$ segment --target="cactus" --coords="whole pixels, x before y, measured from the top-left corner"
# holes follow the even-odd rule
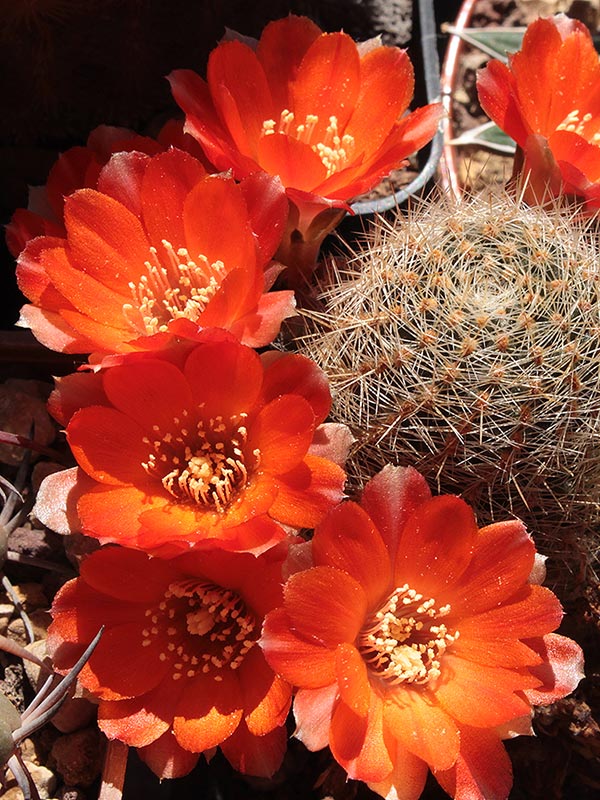
[[[357,440],[349,465],[350,490],[358,488],[385,463],[413,464],[438,491],[460,494],[476,508],[480,524],[513,516],[523,519],[541,547],[560,568],[553,576],[557,587],[592,563],[598,548],[596,529],[600,506],[600,250],[594,221],[557,207],[551,209],[529,208],[502,193],[485,197],[473,197],[459,205],[445,198],[431,199],[390,221],[378,219],[357,249],[346,260],[334,259],[327,265],[317,288],[316,309],[303,312],[302,330],[290,345],[313,358],[328,373],[334,397],[333,419],[350,425]]]

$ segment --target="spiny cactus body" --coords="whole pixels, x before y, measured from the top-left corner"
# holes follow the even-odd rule
[[[389,223],[380,219],[366,235],[364,245],[346,261],[332,260],[318,288],[318,310],[304,313],[303,330],[293,345],[317,361],[330,377],[334,398],[333,417],[350,425],[358,441],[349,465],[351,488],[359,487],[385,463],[414,464],[440,492],[459,493],[477,508],[480,522],[504,519],[513,514],[523,519],[548,554],[557,555],[574,572],[596,547],[594,529],[600,506],[600,245],[591,223],[565,211],[527,208],[504,194],[455,204],[445,199],[431,200]]]

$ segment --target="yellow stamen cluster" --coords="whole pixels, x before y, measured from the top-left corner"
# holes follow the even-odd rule
[[[600,144],[600,131],[596,131],[590,138],[590,131],[585,129],[594,116],[588,112],[581,117],[579,109],[574,109],[569,113],[561,123],[557,126],[557,130],[563,130],[576,133],[584,138],[589,140],[592,144]]]
[[[326,129],[323,141],[315,142],[313,140],[319,120],[318,116],[311,114],[307,115],[304,123],[296,125],[295,114],[291,111],[285,109],[281,112],[278,124],[273,118],[263,122],[261,135],[266,136],[281,133],[292,137],[310,146],[313,151],[317,154],[326,168],[328,177],[346,167],[354,155],[354,138],[348,134],[340,135],[338,120],[336,116],[329,116],[329,124]]]
[[[246,412],[226,418],[220,415],[207,419],[199,419],[193,426],[185,409],[181,418],[173,417],[173,429],[161,434],[158,424],[152,428],[157,437],[152,441],[146,436],[142,441],[153,449],[143,467],[149,475],[159,477],[164,488],[177,500],[203,506],[223,514],[239,493],[249,482],[250,473],[256,468],[260,460],[260,450],[254,449],[251,454],[251,465],[246,464],[249,455],[246,451],[247,429],[245,425]]]
[[[404,683],[426,684],[441,675],[440,659],[445,651],[459,636],[459,631],[450,632],[445,624],[438,621],[450,613],[450,604],[437,608],[434,598],[427,599],[405,584],[396,588],[385,603],[361,631],[358,642],[359,650],[371,672],[377,677],[392,685]]]
[[[221,670],[227,668],[234,670],[239,668],[249,650],[255,645],[258,633],[256,619],[236,592],[216,585],[192,581],[172,583],[159,604],[146,610],[147,626],[142,632],[142,646],[148,648],[157,637],[165,646],[159,654],[159,660],[172,662],[172,679],[192,678],[199,674],[212,674],[215,681],[223,681]]]
[[[168,240],[162,240],[163,251],[159,254],[155,247],[149,247],[150,257],[144,264],[145,272],[137,282],[129,282],[133,303],[123,304],[123,314],[127,322],[139,335],[151,335],[166,331],[171,320],[182,318],[197,320],[219,288],[225,273],[225,266],[220,260],[211,264],[205,256],[200,253],[194,261],[186,248],[175,249]]]

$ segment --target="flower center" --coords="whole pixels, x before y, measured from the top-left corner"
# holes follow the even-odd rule
[[[163,249],[160,258],[156,247],[150,247],[150,258],[144,264],[146,273],[141,276],[137,284],[133,281],[129,283],[133,303],[123,304],[123,314],[127,322],[139,335],[151,335],[166,331],[171,320],[182,318],[197,320],[219,288],[225,272],[225,266],[220,260],[210,264],[204,255],[198,254],[196,261],[192,260],[186,247],[175,250],[168,240],[162,240]]]
[[[340,135],[337,116],[330,116],[323,141],[315,142],[315,130],[319,121],[318,116],[310,114],[306,116],[305,122],[301,124],[296,124],[294,113],[285,108],[281,113],[278,124],[275,120],[270,119],[263,122],[261,135],[266,136],[281,133],[292,137],[310,146],[313,151],[317,154],[326,168],[328,177],[344,168],[353,156],[355,140],[350,134]]]
[[[173,418],[173,430],[160,435],[160,426],[154,425],[155,440],[144,437],[143,442],[154,449],[142,465],[149,475],[159,478],[164,488],[177,500],[203,506],[223,514],[237,495],[249,483],[249,473],[257,467],[260,461],[260,451],[256,449],[249,455],[246,450],[247,430],[244,424],[247,414],[241,413],[225,419],[220,415],[208,420],[198,420],[193,431],[190,424],[178,417]],[[182,416],[187,417],[189,412],[184,411]],[[246,465],[250,456],[251,464]]]
[[[561,123],[557,126],[557,130],[563,130],[576,133],[586,139],[593,144],[600,144],[600,130],[592,134],[588,129],[588,124],[593,118],[592,113],[586,113],[581,118],[579,109],[574,109],[569,113]]]
[[[434,598],[426,599],[406,584],[395,589],[389,598],[363,628],[358,638],[358,648],[369,669],[378,677],[393,685],[404,683],[426,684],[440,676],[440,659],[445,651],[459,636],[459,631],[450,632],[444,623],[438,621],[450,613],[450,604],[437,608]]]
[[[159,655],[160,661],[172,661],[172,679],[177,680],[183,677],[191,678],[200,673],[211,673],[216,681],[223,681],[220,671],[227,668],[233,670],[239,668],[249,650],[255,645],[258,635],[256,619],[246,606],[243,600],[235,591],[211,584],[189,580],[171,584],[158,606],[149,608],[145,612],[148,627],[142,631],[142,647],[148,647],[156,638],[163,646]]]

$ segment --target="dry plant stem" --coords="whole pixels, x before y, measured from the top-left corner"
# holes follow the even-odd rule
[[[36,656],[11,639],[0,634],[0,650],[23,659],[27,659],[43,669],[48,671],[48,667]]]
[[[6,505],[12,495],[16,495],[20,502],[24,502],[23,497],[13,484],[10,483],[4,476],[0,475],[0,494]],[[0,511],[0,521],[5,518],[4,507],[1,513]],[[5,489],[9,491],[9,496],[6,495]],[[14,507],[14,500],[13,505]]]
[[[8,555],[8,539],[10,534],[17,526],[25,510],[25,506],[15,513],[13,513],[18,502],[23,504],[23,498],[21,494],[29,467],[30,453],[27,449],[19,466],[15,481],[15,486],[8,484],[11,492],[0,512],[0,565]],[[2,586],[13,603],[21,618],[29,641],[33,642],[35,637],[30,619],[24,610],[7,576],[2,576]],[[6,433],[0,431],[0,438]]]
[[[442,101],[445,113],[441,123],[444,137],[443,153],[440,165],[440,184],[442,191],[448,192],[458,200],[461,198],[462,192],[457,169],[455,153],[455,146],[448,143],[454,138],[452,117],[453,109],[453,93],[455,89],[459,59],[463,44],[461,38],[454,32],[449,38],[441,73],[441,87]],[[477,0],[464,0],[463,4],[454,24],[454,28],[460,30],[467,27]]]
[[[5,479],[1,477],[1,485],[9,490],[9,495],[5,500],[4,504],[0,513],[0,540],[7,539],[9,534],[16,528],[22,515],[23,509],[13,515],[17,503],[24,504],[24,499],[20,491],[24,488],[30,462],[30,451],[26,450],[17,472],[14,485],[9,482]],[[1,431],[0,438],[6,432]]]
[[[39,796],[33,780],[26,767],[19,749],[20,744],[27,738],[44,726],[52,717],[66,698],[69,690],[76,680],[78,675],[95,648],[102,634],[102,628],[69,673],[61,679],[57,674],[51,673],[30,704],[20,716],[20,725],[12,730],[12,753],[6,762],[26,800],[39,800]],[[47,667],[31,654],[12,643],[7,650],[37,663],[46,671]]]
[[[102,776],[102,782],[98,800],[121,800],[122,797],[129,746],[118,740],[109,740],[107,747]]]
[[[29,642],[33,642],[35,640],[35,636],[31,622],[27,614],[23,608],[17,595],[12,585],[7,576],[2,576],[2,585],[16,609],[23,622]]]
[[[0,431],[0,442],[4,444],[20,446],[28,450],[32,450],[46,456],[59,463],[65,463],[65,456],[57,451],[39,444],[31,439],[17,434],[13,434],[5,431]]]
[[[103,630],[101,629],[68,674],[64,677],[51,689],[52,680],[48,680],[22,715],[23,725],[14,732],[15,741],[20,742],[48,721],[66,697],[68,691],[100,640]]]
[[[6,559],[13,562],[48,570],[73,577],[75,576],[75,572],[70,568],[63,565],[46,560],[9,550],[6,555]]]
[[[18,749],[8,760],[7,765],[13,774],[17,783],[23,794],[25,800],[40,800],[37,788],[31,776],[23,763],[22,757]]]

